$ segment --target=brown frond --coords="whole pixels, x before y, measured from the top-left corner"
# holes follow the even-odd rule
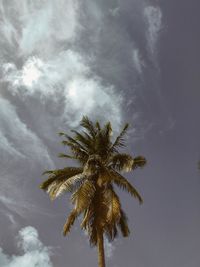
[[[134,158],[133,169],[135,169],[139,167],[141,168],[145,166],[147,162],[145,158],[143,156],[139,156]]]
[[[44,190],[46,191],[48,189],[49,185],[53,183],[55,180],[55,178],[53,177],[51,177],[49,178],[41,184],[40,185],[39,187]]]
[[[134,159],[128,154],[123,153],[120,153],[112,155],[109,161],[109,166],[118,171],[122,171],[129,172],[133,169]]]
[[[93,199],[95,192],[95,187],[92,180],[90,180],[86,179],[83,184],[79,187],[77,191],[72,194],[71,200],[73,204],[75,204],[76,209],[79,214],[89,207],[90,204]]]
[[[89,206],[87,209],[85,209],[83,217],[81,224],[81,228],[86,230],[87,229],[87,225],[89,221],[90,215],[91,210]]]
[[[40,185],[40,188],[44,190],[45,191],[47,191],[49,187],[52,183],[56,181],[59,182],[66,180],[71,177],[75,175],[83,172],[83,168],[75,167],[66,167],[68,168],[54,170],[46,171],[42,174],[44,175],[49,174],[49,178]]]
[[[121,204],[119,198],[115,192],[114,191],[111,185],[106,191],[105,194],[106,195],[105,197],[107,201],[108,208],[107,219],[108,224],[114,225],[115,223],[119,221],[120,217]]]
[[[114,142],[110,149],[110,151],[111,153],[116,152],[117,152],[117,148],[119,147],[123,147],[125,146],[124,141],[125,143],[124,136],[127,132],[127,130],[129,126],[129,125],[127,122],[119,135]]]
[[[121,217],[119,222],[118,225],[121,231],[123,236],[126,237],[128,237],[130,233],[130,231],[128,225],[128,220],[126,215],[124,211],[122,209],[121,212]]]
[[[106,228],[107,223],[106,218],[107,220],[108,207],[106,199],[104,193],[103,189],[97,186],[96,188],[96,192],[93,199],[92,204],[91,202],[90,209],[91,211],[88,217],[87,224],[87,231],[89,236],[90,244],[91,246],[95,246],[97,241],[97,232]]]
[[[117,229],[116,224],[107,224],[104,230],[105,233],[109,241],[112,241],[117,237],[118,233]]]
[[[76,159],[76,157],[69,155],[61,153],[60,154],[59,152],[58,157],[63,158]]]
[[[61,195],[65,192],[72,192],[78,188],[80,187],[83,182],[84,179],[86,178],[84,174],[82,173],[76,175],[71,177],[65,181],[59,183],[56,189],[51,196],[52,201],[53,200]]]
[[[94,138],[96,136],[97,130],[92,121],[91,122],[87,116],[83,116],[83,117],[80,123],[81,126],[86,129],[91,136],[92,137]]]
[[[70,214],[69,217],[68,217],[66,222],[63,228],[63,235],[66,236],[69,231],[70,231],[71,227],[74,223],[74,222],[78,215],[76,211],[77,210],[73,210]]]
[[[128,180],[117,172],[113,170],[110,170],[110,173],[112,177],[112,181],[120,188],[127,191],[129,193],[133,196],[138,199],[140,204],[142,204],[143,201],[142,198],[135,188],[128,182]]]
[[[106,123],[103,128],[99,131],[98,132],[96,138],[96,153],[100,155],[101,156],[103,160],[107,159],[108,153],[109,155],[111,144],[112,146],[111,140],[112,128],[110,122]]]
[[[81,164],[85,164],[85,163],[87,160],[89,156],[87,151],[86,151],[81,148],[80,147],[80,146],[74,144],[68,141],[62,141],[63,144],[68,146],[70,148],[73,155],[74,159],[77,159]]]
[[[81,133],[79,133],[79,132],[75,130],[71,130],[71,132],[75,133],[75,137],[74,138],[80,143],[81,143],[84,148],[88,151],[92,150],[91,151],[94,149],[93,142],[94,139],[86,133],[85,132]]]
[[[61,142],[62,144],[70,147],[72,151],[73,147],[75,147],[84,152],[87,154],[87,152],[86,148],[84,148],[81,144],[71,137],[68,136],[68,140],[64,140]]]

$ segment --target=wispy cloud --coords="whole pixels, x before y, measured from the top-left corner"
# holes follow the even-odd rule
[[[53,163],[47,149],[40,139],[22,122],[17,113],[13,105],[7,100],[3,98],[0,98],[0,105],[1,109],[0,118],[0,126],[1,124],[0,133],[1,138],[0,145],[2,153],[1,155],[6,161],[6,155],[12,158],[16,162],[22,160],[20,159],[31,161],[35,163],[43,161],[46,166],[53,166]]]
[[[23,190],[26,181],[30,179],[30,170],[37,168],[41,165],[50,168],[54,167],[54,163],[52,160],[48,150],[41,139],[22,121],[18,115],[15,107],[7,100],[3,98],[0,98],[0,105],[1,109],[0,116],[0,151],[1,149],[0,162],[1,173],[0,180],[0,203],[10,211],[22,215],[32,207],[30,195],[27,199],[28,192]]]
[[[108,241],[109,240],[105,238],[104,240],[106,241],[104,242],[105,248],[105,254],[107,258],[112,258],[115,248],[114,243],[113,245],[113,241],[112,243]]]
[[[26,2],[20,4],[14,1],[12,8],[18,15],[18,19],[14,18],[12,12],[2,4],[0,9],[4,19],[2,22],[4,28],[13,28],[8,32],[2,29],[2,34],[6,40],[15,60],[4,63],[2,68],[3,72],[2,80],[9,82],[9,90],[15,95],[34,97],[39,95],[44,101],[50,99],[57,100],[58,94],[63,101],[62,104],[54,101],[54,104],[59,106],[64,109],[63,120],[69,124],[78,124],[82,115],[89,115],[96,114],[100,117],[105,118],[108,111],[112,119],[116,117],[115,123],[117,128],[121,122],[121,112],[120,107],[121,101],[121,97],[116,94],[112,84],[104,86],[102,79],[93,73],[88,63],[84,58],[84,55],[76,51],[74,44],[82,28],[79,21],[79,6],[78,1],[67,0],[69,1],[58,0],[60,1],[47,1],[30,3]],[[21,65],[16,59],[20,59]],[[71,115],[76,113],[76,117]]]
[[[154,55],[155,57],[157,47],[157,43],[159,38],[159,36],[162,26],[162,12],[159,6],[146,6],[144,10],[144,14],[147,24],[147,32],[146,34],[148,45],[149,50],[153,57]]]
[[[17,247],[21,250],[23,254],[19,255],[8,255],[4,253],[2,248],[0,248],[0,266],[3,267],[28,267],[26,266],[33,267],[37,266],[40,267],[53,267],[53,265],[50,258],[50,249],[44,245],[43,244],[40,240],[36,229],[30,226],[29,226],[20,230],[18,234],[18,240]]]
[[[144,66],[145,68],[145,64],[144,60],[143,60],[140,52],[139,49],[135,48],[134,50],[133,48],[132,57],[134,66],[139,75],[142,77],[143,71]]]
[[[12,94],[17,95],[25,99],[28,97],[38,97],[45,102],[51,99],[55,107],[61,107],[64,111],[61,119],[69,124],[67,125],[77,126],[82,116],[87,115],[91,116],[95,113],[100,118],[105,118],[108,112],[110,115],[110,119],[114,119],[115,126],[119,127],[121,120],[121,105],[122,97],[115,94],[113,86],[103,86],[101,78],[92,73],[89,67],[85,62],[81,55],[71,50],[67,50],[62,52],[52,59],[46,61],[46,62],[35,56],[28,59],[24,64],[20,70],[12,63],[3,64],[4,80],[10,83],[9,89]]]

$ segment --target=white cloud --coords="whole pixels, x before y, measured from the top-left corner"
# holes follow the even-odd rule
[[[154,55],[156,51],[158,39],[159,39],[159,34],[162,27],[162,12],[159,6],[146,6],[144,10],[144,15],[147,22],[147,40],[149,49],[152,55]]]
[[[26,125],[19,117],[13,105],[7,100],[3,98],[0,98],[0,105],[1,109],[0,116],[0,148],[1,152],[0,157],[0,166],[1,170],[0,183],[0,199],[1,207],[5,207],[9,210],[22,216],[31,209],[37,210],[35,206],[30,202],[34,202],[31,198],[28,191],[25,190],[25,185],[30,179],[32,169],[37,168],[42,164],[43,168],[53,168],[54,164],[49,154],[47,147],[44,145],[42,140],[30,129]]]
[[[47,166],[53,166],[53,163],[48,153],[47,149],[43,143],[20,119],[15,109],[11,103],[7,100],[3,98],[0,98],[0,105],[1,109],[0,118],[0,126],[1,124],[0,133],[1,140],[0,143],[1,151],[4,152],[0,155],[6,159],[6,155],[11,156],[12,160],[16,161],[21,159],[30,161],[38,162],[42,162]]]
[[[4,36],[11,41],[6,43],[11,50],[15,59],[20,58],[21,64],[12,61],[6,62],[4,59],[2,80],[9,83],[9,89],[11,93],[18,96],[26,102],[26,97],[41,98],[39,99],[44,102],[50,99],[53,100],[55,105],[61,109],[64,109],[64,113],[60,122],[64,122],[71,126],[77,125],[83,115],[95,116],[106,119],[109,112],[110,119],[114,119],[114,123],[117,129],[121,122],[121,102],[122,98],[116,93],[112,84],[105,86],[103,81],[96,75],[92,71],[89,61],[85,59],[84,55],[74,50],[73,46],[82,28],[79,21],[79,1],[65,0],[60,0],[56,1],[48,0],[30,2],[18,1],[13,1],[12,8],[19,15],[15,20],[11,11],[3,3],[0,7],[0,10],[4,18],[2,24],[4,27],[8,20],[14,30],[9,33],[8,37],[6,31],[1,31]],[[92,19],[97,19],[101,13],[97,5],[94,3],[89,5],[96,14]],[[16,43],[13,33],[18,32]],[[63,100],[62,105],[58,100]],[[72,87],[74,88],[72,93]]]
[[[106,239],[105,237],[104,242],[105,256],[108,258],[112,258],[115,248],[114,244],[113,246],[113,241],[112,243],[108,241],[107,237]]]
[[[36,229],[30,226],[28,226],[19,231],[17,247],[21,250],[23,254],[21,255],[11,255],[13,256],[8,255],[3,252],[2,248],[0,248],[0,266],[3,267],[53,267],[53,265],[50,259],[50,249],[47,247],[43,245],[39,238],[38,233]]]
[[[139,49],[135,48],[133,51],[132,55],[134,66],[139,75],[142,75],[143,71],[144,66],[145,68],[145,64],[144,60],[143,60],[141,55]]]
[[[81,56],[77,53],[71,50],[66,50],[50,60],[44,61],[37,57],[31,57],[25,62],[21,70],[19,70],[11,63],[3,64],[4,80],[10,83],[9,89],[13,95],[17,95],[24,100],[28,97],[40,97],[42,101],[53,100],[55,106],[64,108],[64,112],[62,116],[62,121],[66,122],[71,126],[77,126],[82,116],[87,115],[91,116],[95,113],[99,118],[106,118],[109,113],[109,119],[114,121],[115,128],[118,128],[121,122],[121,96],[117,96],[113,87],[111,86],[103,86],[101,79],[93,74]],[[63,104],[61,104],[58,100],[63,99]]]
[[[78,1],[74,0],[44,0],[40,1],[36,0],[35,1],[13,0],[15,1],[3,3],[2,0],[0,4],[1,24],[1,33],[10,46],[14,47],[20,56],[27,56],[37,52],[46,54],[55,51],[51,48],[55,48],[55,43],[58,41],[62,42],[63,40],[68,41],[73,41],[76,36],[76,33],[79,27],[77,20]]]

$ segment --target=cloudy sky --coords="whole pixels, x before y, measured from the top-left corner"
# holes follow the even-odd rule
[[[129,176],[143,196],[145,203],[141,206],[122,191],[120,194],[124,208],[128,213],[131,236],[127,239],[119,238],[111,244],[106,241],[107,265],[111,267],[160,267],[197,267],[200,263],[199,249],[200,245],[200,174],[197,163],[200,158],[200,127],[198,123],[200,92],[200,32],[199,1],[149,0],[20,0],[0,0],[0,170],[0,266],[5,267],[60,267],[97,266],[97,257],[95,249],[90,249],[86,236],[80,230],[78,221],[67,238],[62,237],[62,227],[70,208],[67,197],[63,197],[55,202],[50,202],[47,195],[37,188],[42,180],[41,173],[46,169],[63,167],[69,163],[57,158],[57,154],[64,151],[56,132],[77,128],[82,115],[88,115],[94,120],[111,121],[116,133],[125,122],[129,122],[131,126],[128,135],[128,151],[134,155],[142,154],[148,159],[148,165],[142,170],[137,170],[134,175]]]

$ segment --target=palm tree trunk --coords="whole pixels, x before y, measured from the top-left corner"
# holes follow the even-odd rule
[[[97,237],[97,241],[98,257],[98,266],[101,267],[105,267],[105,262],[104,247],[103,233],[104,232],[100,230],[99,232],[98,230]]]

